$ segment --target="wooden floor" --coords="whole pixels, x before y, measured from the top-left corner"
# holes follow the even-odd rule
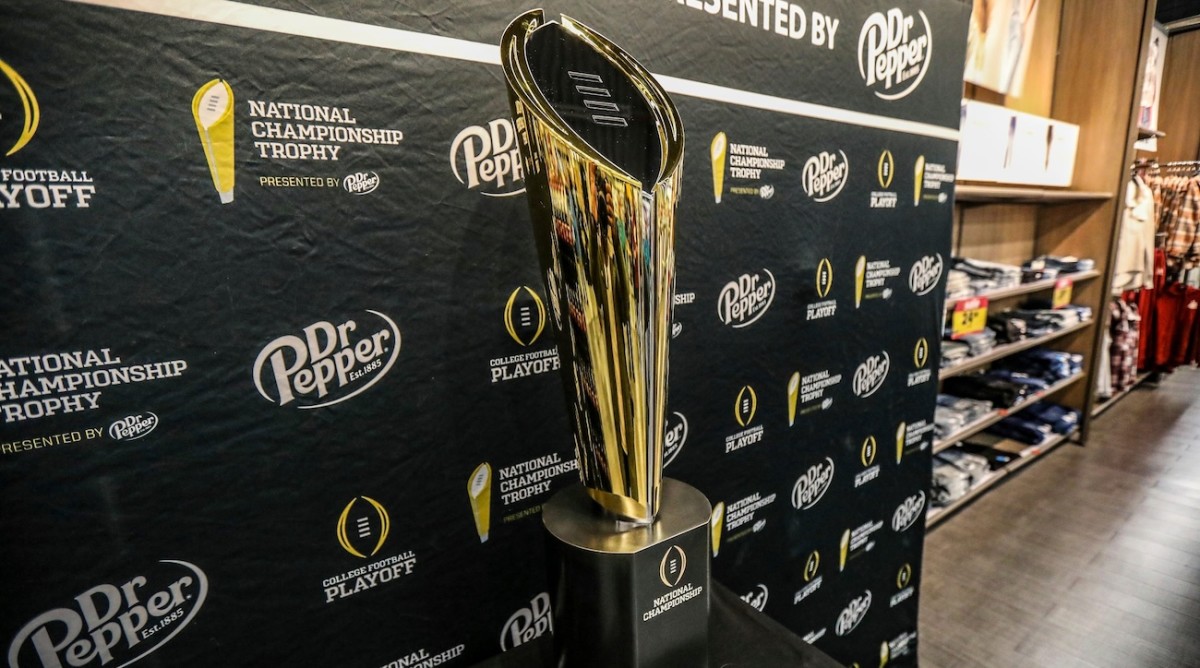
[[[1181,369],[1153,389],[1138,389],[1096,420],[1087,447],[1065,444],[932,530],[927,539],[920,609],[921,668],[1097,667],[1101,668],[1200,667],[1200,370]]]

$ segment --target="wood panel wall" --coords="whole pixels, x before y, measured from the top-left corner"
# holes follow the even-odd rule
[[[1168,43],[1161,95],[1159,129],[1167,134],[1158,140],[1158,160],[1163,161],[1195,160],[1200,158],[1200,29],[1188,32],[1171,35]]]

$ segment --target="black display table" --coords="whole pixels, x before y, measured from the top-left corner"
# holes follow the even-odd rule
[[[709,619],[710,641],[710,668],[843,668],[840,664],[778,623],[749,606],[724,586],[714,581],[711,594],[711,613]],[[554,666],[552,637],[544,636],[478,664],[473,668],[550,668]]]

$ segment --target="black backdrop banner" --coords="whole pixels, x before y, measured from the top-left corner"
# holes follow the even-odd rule
[[[9,668],[88,666],[466,666],[552,631],[542,549],[540,504],[577,477],[527,213],[495,43],[509,19],[530,6],[509,0],[429,8],[426,3],[358,0],[315,10],[302,1],[152,3],[13,0],[0,27],[0,311],[0,528],[5,536],[0,587],[0,645]],[[714,577],[848,666],[916,665],[918,597],[945,266],[948,256],[967,6],[957,0],[877,1],[662,0],[654,2],[544,2],[548,11],[569,13],[620,43],[658,75],[679,106],[687,134],[683,196],[677,216],[678,281],[672,335],[667,475],[695,485],[714,502]]]

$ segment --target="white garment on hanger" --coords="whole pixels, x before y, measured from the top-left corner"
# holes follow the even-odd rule
[[[1154,195],[1149,186],[1139,178],[1135,177],[1127,185],[1124,210],[1119,234],[1117,258],[1114,271],[1113,289],[1114,293],[1133,289],[1153,287],[1153,263],[1155,226],[1153,221]]]

